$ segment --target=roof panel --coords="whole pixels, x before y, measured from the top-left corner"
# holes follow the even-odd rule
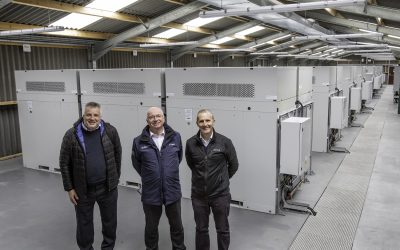
[[[160,0],[143,0],[136,2],[130,6],[121,10],[122,13],[126,13],[127,14],[145,16],[151,18],[153,18],[161,15],[175,9],[180,7],[181,6],[166,1]]]
[[[116,33],[120,33],[124,31],[134,27],[139,24],[135,23],[127,22],[110,19],[104,18],[103,18],[98,21],[88,26],[83,28],[82,30],[90,31],[103,32]]]
[[[26,6],[15,4],[10,4],[0,9],[0,21],[6,22],[37,25],[48,26],[52,22],[66,15],[68,13],[58,11],[43,9],[34,7]]]

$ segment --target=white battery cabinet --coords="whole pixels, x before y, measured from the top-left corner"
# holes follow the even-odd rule
[[[330,118],[330,128],[337,129],[342,129],[345,127],[345,123],[347,120],[345,116],[346,101],[346,97],[344,96],[333,96],[335,97],[331,97],[331,103],[330,113],[331,111]]]
[[[118,131],[121,140],[122,152],[121,170],[120,185],[129,187],[138,188],[141,183],[141,179],[132,166],[131,157],[133,138],[141,134],[142,130],[146,125],[146,114],[149,107],[155,106],[160,107],[161,103],[163,69],[114,69],[80,70],[80,82],[82,94],[82,106],[91,101],[99,102],[102,107],[102,115],[105,121],[111,123]]]
[[[376,90],[377,90],[381,88],[382,80],[382,75],[380,75],[375,77],[374,78],[373,85],[373,89]]]
[[[366,81],[362,83],[362,100],[368,101],[368,100],[372,99],[372,94],[373,90],[372,92],[373,82],[371,81]]]
[[[32,71],[15,71],[15,76],[18,105],[18,113],[19,117],[24,167],[40,170],[55,172],[60,172],[59,165],[59,156],[60,148],[64,134],[73,124],[79,117],[79,113],[77,93],[77,74],[76,70],[36,70]]]
[[[310,118],[300,117],[291,117],[281,122],[281,144],[280,167],[280,174],[301,175],[309,169],[310,165],[311,139],[311,122]]]
[[[350,109],[356,111],[356,112],[360,112],[361,108],[361,104],[362,100],[361,95],[361,88],[357,87],[352,87],[351,90]]]

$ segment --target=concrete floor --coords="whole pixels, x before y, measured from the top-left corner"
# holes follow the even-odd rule
[[[0,249],[11,250],[33,249],[38,250],[77,249],[75,241],[75,219],[74,210],[62,188],[61,176],[57,174],[23,168],[21,158],[0,162]],[[368,188],[365,194],[365,202],[356,223],[356,230],[351,238],[353,249],[400,249],[400,243],[396,237],[400,230],[400,200],[399,176],[400,148],[396,143],[400,136],[396,131],[400,124],[400,119],[397,114],[397,107],[392,103],[391,88],[387,87],[379,101],[374,100],[370,105],[376,105],[377,119],[381,135],[373,155],[375,156]],[[231,250],[263,250],[274,249],[278,250],[289,249],[302,233],[312,216],[284,211],[284,215],[272,215],[245,210],[233,207],[230,214],[231,234]],[[323,200],[331,184],[335,182],[336,175],[341,173],[343,164],[351,160],[358,162],[364,159],[356,159],[357,153],[350,154],[336,153],[313,153],[312,162],[315,175],[309,177],[310,182],[303,185],[296,195],[295,200],[309,203],[313,207],[318,208],[318,203]],[[134,189],[119,187],[117,244],[115,249],[144,249],[143,231],[144,227],[144,217],[139,195]],[[182,214],[185,231],[185,242],[189,250],[194,249],[195,228],[190,200],[184,199],[182,203]],[[343,140],[337,145],[351,149],[362,134],[363,128],[348,128],[343,131]],[[160,250],[171,249],[167,219],[163,215],[160,227]],[[101,229],[99,221],[98,209],[96,207],[95,230],[95,249],[99,249],[101,238]],[[212,249],[217,249],[214,225],[210,224]],[[359,114],[357,123],[368,122],[372,114]],[[336,245],[330,249],[350,249]],[[313,249],[310,244],[301,249]],[[316,215],[323,216],[323,212]]]

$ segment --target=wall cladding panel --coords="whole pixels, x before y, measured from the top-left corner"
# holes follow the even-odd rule
[[[180,68],[187,67],[216,67],[217,63],[215,57],[212,55],[197,54],[195,59],[194,54],[186,54],[174,62],[174,66],[175,68],[182,67]]]
[[[15,70],[71,69],[76,68],[87,68],[87,49],[58,48],[38,47],[32,46],[29,53],[22,51],[22,46],[12,45],[0,45],[0,102],[9,101],[16,101],[16,93],[14,73]],[[9,106],[0,106],[0,157],[16,154],[21,152],[20,134],[19,130],[18,111],[16,104]]]
[[[138,52],[136,57],[131,52],[127,51],[111,51],[105,55],[97,61],[97,69],[124,68],[163,68],[167,67],[167,55],[164,53],[148,53]]]
[[[220,67],[247,67],[246,62],[246,58],[242,56],[235,56],[232,60],[232,57],[227,58],[221,62],[220,63]]]

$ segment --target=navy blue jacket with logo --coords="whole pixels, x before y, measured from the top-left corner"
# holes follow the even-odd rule
[[[200,131],[194,136],[187,140],[186,145],[185,154],[187,163],[192,172],[192,197],[202,199],[213,198],[228,194],[230,193],[229,184],[229,179],[236,173],[239,165],[235,149],[231,140],[228,138],[214,131],[212,138],[206,149],[203,144],[200,138]]]
[[[150,136],[149,126],[147,126],[143,129],[142,134],[134,139],[133,144],[131,157],[133,166],[141,177],[142,181],[142,203],[149,205],[168,205],[177,201],[182,197],[179,176],[179,165],[182,159],[182,146],[181,137],[179,133],[175,131],[165,123],[164,125],[165,134],[163,143],[160,151]]]

